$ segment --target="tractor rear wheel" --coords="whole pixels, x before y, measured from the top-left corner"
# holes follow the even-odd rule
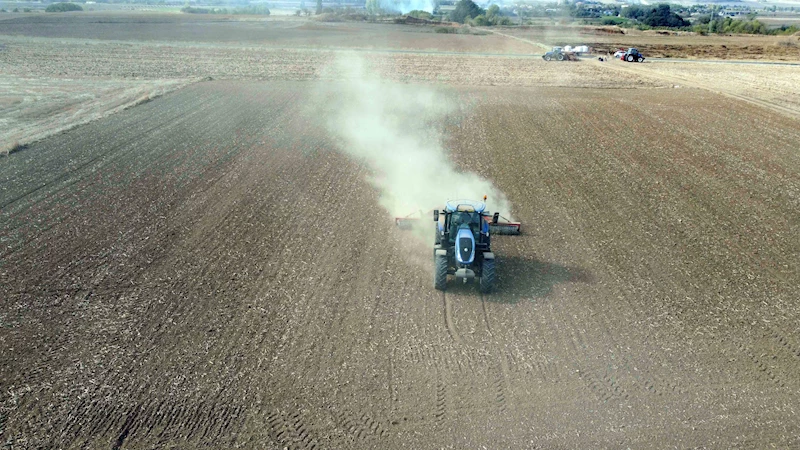
[[[486,293],[493,291],[496,280],[495,259],[484,259],[482,263],[482,269],[480,281],[480,288],[481,292]]]
[[[557,57],[557,58],[559,61],[563,61],[565,59],[565,55],[561,53],[559,53]]]
[[[628,55],[626,58],[626,61],[631,62],[635,61],[634,60],[634,57],[632,55]]]
[[[435,267],[434,278],[434,285],[435,289],[443,291],[446,289],[448,262],[446,255],[435,255],[434,258]]]

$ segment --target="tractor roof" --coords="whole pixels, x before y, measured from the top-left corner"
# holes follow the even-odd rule
[[[475,212],[482,213],[486,207],[485,203],[479,201],[465,200],[451,200],[446,203],[445,211],[450,212],[454,212],[458,211],[463,212]]]

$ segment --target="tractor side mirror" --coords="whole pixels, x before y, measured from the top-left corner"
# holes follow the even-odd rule
[[[493,215],[492,220],[492,224],[497,224],[499,220],[499,212],[495,212]]]
[[[434,222],[438,222],[439,220],[439,210],[434,210],[433,213],[433,218]]]

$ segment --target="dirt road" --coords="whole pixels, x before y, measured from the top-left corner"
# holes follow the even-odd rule
[[[16,447],[88,447],[461,448],[692,447],[787,447],[800,445],[797,408],[800,392],[800,337],[797,333],[800,174],[798,121],[701,90],[594,90],[523,87],[442,87],[443,95],[465,106],[444,119],[445,145],[458,167],[485,175],[508,195],[525,230],[521,237],[496,237],[500,279],[497,294],[481,296],[473,285],[451,285],[445,295],[432,289],[429,250],[393,227],[362,164],[345,156],[305,109],[312,82],[215,82],[199,83],[102,120],[43,140],[0,161],[0,376],[2,441]]]

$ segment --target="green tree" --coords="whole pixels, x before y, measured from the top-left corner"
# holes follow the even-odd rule
[[[428,11],[417,10],[413,10],[407,13],[408,16],[420,19],[429,20],[433,19],[433,15],[432,14],[427,12]]]
[[[79,5],[71,3],[53,3],[48,6],[45,10],[47,12],[57,12],[78,11],[83,11],[83,8]]]
[[[643,18],[649,13],[649,9],[645,6],[644,6],[634,4],[629,6],[622,9],[622,16],[629,18],[638,20]]]
[[[683,27],[689,24],[682,18],[673,12],[671,10],[669,4],[660,4],[657,8],[652,9],[642,21],[646,25],[654,27]]]
[[[468,20],[476,17],[485,13],[486,12],[471,0],[460,0],[456,5],[455,9],[450,14],[450,20],[459,23],[464,23]]]
[[[366,2],[365,7],[368,13],[369,14],[374,15],[380,13],[380,4],[379,0],[366,0]]]
[[[709,33],[715,33],[722,32],[722,30],[720,26],[720,22],[717,20],[713,20],[709,22]]]

